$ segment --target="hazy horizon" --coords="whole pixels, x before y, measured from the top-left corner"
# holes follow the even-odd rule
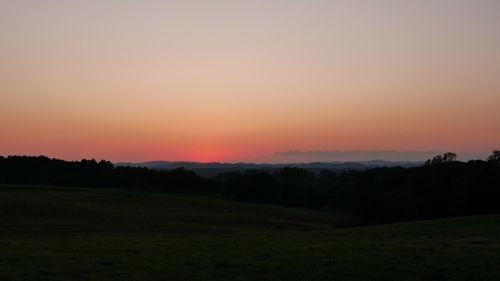
[[[429,159],[431,159],[435,156],[446,153],[445,151],[397,151],[391,150],[375,151],[377,150],[369,151],[360,150],[346,151],[299,151],[295,150],[293,151],[276,152],[270,155],[258,158],[234,159],[219,161],[201,161],[181,159],[150,159],[137,161],[121,160],[110,162],[117,163],[132,163],[163,162],[186,162],[209,163],[228,163],[271,164],[292,164],[305,163],[322,162],[326,163],[331,162],[337,162],[341,163],[348,162],[390,161],[391,162],[424,162]],[[480,154],[468,152],[457,154],[457,161],[481,160],[485,160],[491,153]],[[103,158],[96,157],[84,158],[61,158],[67,161],[79,161],[83,159],[108,160]],[[43,156],[51,158],[61,159],[50,155],[20,155],[23,156]],[[6,157],[9,155],[0,155]],[[11,155],[12,156],[20,156],[18,155]]]
[[[454,151],[463,159],[483,158],[500,145],[500,1],[490,0],[333,1],[315,0],[291,0],[245,1],[241,0],[103,1],[15,1],[0,1],[0,105],[0,155],[42,155],[71,160],[86,158],[104,159],[116,162],[139,162],[161,159],[169,161],[273,161],[281,159],[328,159],[334,155],[312,155],[276,156],[276,152],[299,151]]]

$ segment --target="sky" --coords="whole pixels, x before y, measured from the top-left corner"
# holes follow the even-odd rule
[[[467,158],[483,158],[500,145],[500,0],[366,0],[362,1],[292,0],[211,0],[147,1],[0,0],[0,155],[43,155],[70,160],[90,158],[132,162],[158,160],[274,162],[273,157],[287,151],[423,151],[453,151]]]

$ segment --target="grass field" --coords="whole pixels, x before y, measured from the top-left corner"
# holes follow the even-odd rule
[[[500,280],[500,215],[457,218],[353,228],[335,228],[344,217],[317,211],[235,202],[207,197],[172,194],[139,192],[126,190],[20,186],[4,186],[0,187],[0,280],[237,280]]]

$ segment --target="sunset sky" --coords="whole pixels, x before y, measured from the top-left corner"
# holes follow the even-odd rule
[[[297,151],[391,150],[402,151],[454,151],[466,158],[483,157],[500,145],[500,0],[368,0],[364,1],[290,0],[219,0],[139,1],[0,0],[0,155],[43,155],[70,160],[92,158],[116,161],[178,160],[199,161],[271,161],[276,152]]]

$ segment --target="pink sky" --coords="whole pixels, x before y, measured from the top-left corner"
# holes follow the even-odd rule
[[[66,159],[94,158],[115,161],[177,160],[202,161],[260,161],[279,151],[378,150],[420,150],[455,151],[471,157],[482,157],[500,145],[500,2],[487,0],[339,1],[194,1],[49,1],[1,1],[0,9],[0,155],[44,155]]]

